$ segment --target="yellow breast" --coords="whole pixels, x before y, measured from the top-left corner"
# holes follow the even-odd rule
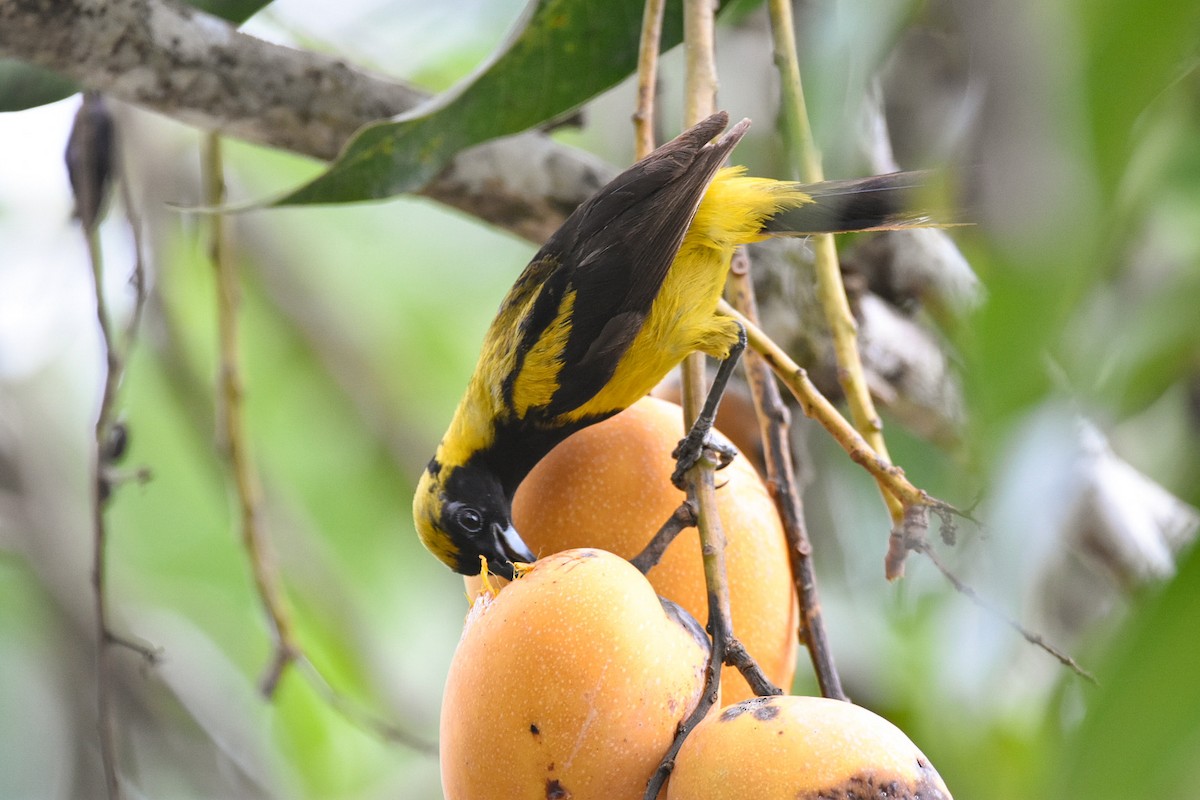
[[[700,351],[716,358],[725,358],[737,337],[737,328],[731,319],[715,313],[716,305],[722,293],[734,251],[739,246],[761,240],[764,220],[781,209],[810,201],[807,195],[795,190],[793,184],[767,179],[743,177],[743,167],[723,168],[709,185],[644,325],[608,384],[593,398],[568,416],[577,418],[629,407],[648,392],[691,352]]]

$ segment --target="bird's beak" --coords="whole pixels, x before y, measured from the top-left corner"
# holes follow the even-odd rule
[[[498,552],[508,562],[500,565],[490,564],[494,571],[511,578],[511,564],[520,562],[529,563],[536,561],[536,557],[521,538],[514,526],[510,525],[502,529],[497,526],[493,529]]]

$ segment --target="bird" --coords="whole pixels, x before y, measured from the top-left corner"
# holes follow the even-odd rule
[[[701,414],[676,454],[680,460],[675,479],[698,458],[706,442],[721,388],[746,341],[740,323],[716,311],[735,248],[773,236],[895,228],[927,223],[911,210],[914,193],[929,183],[925,173],[909,172],[807,185],[747,175],[745,168],[724,163],[750,126],[748,119],[729,127],[728,113],[721,111],[699,122],[624,171],[575,209],[532,258],[509,291],[485,335],[477,365],[435,453],[418,480],[413,503],[414,524],[423,546],[456,573],[477,575],[482,569],[512,579],[515,564],[537,560],[511,522],[511,501],[522,479],[553,447],[578,430],[613,416],[645,395],[690,353],[699,351],[722,361]]]

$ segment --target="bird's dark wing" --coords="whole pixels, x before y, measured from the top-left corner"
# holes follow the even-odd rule
[[[714,144],[708,142],[728,124],[724,112],[711,116],[626,170],[580,207],[567,220],[535,257],[555,260],[560,266],[546,283],[531,313],[524,320],[521,349],[528,352],[558,316],[563,297],[575,293],[569,333],[558,357],[562,363],[551,400],[540,413],[550,418],[574,409],[595,395],[608,381],[646,319],[707,186],[748,126],[742,122]]]

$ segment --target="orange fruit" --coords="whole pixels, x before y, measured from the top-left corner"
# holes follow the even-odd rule
[[[577,548],[544,558],[494,597],[485,592],[474,603],[448,673],[441,714],[440,753],[443,788],[447,800],[570,798],[574,800],[640,800],[648,781],[673,740],[678,724],[694,709],[703,689],[709,647],[698,624],[662,603],[642,574],[625,560],[600,550]]]
[[[679,752],[668,787],[667,800],[816,800],[820,798],[872,798],[876,800],[951,800],[950,793],[932,765],[906,735],[888,721],[863,708],[846,702],[812,697],[782,696],[756,698],[724,708],[719,714],[709,715],[692,730]]]
[[[614,417],[576,433],[549,453],[523,481],[513,501],[513,520],[524,541],[541,556],[576,547],[599,547],[626,558],[634,558],[685,498],[669,481],[675,464],[670,454],[684,434],[681,410],[677,405],[649,396]],[[762,479],[741,456],[716,474],[718,509],[727,543],[725,551],[733,631],[771,680],[786,691],[791,684],[796,662],[798,616],[785,538],[775,506]],[[647,577],[658,594],[676,602],[702,623],[707,619],[707,595],[697,531],[693,528],[682,531]],[[736,669],[727,667],[722,672],[722,698],[728,704],[754,695]],[[474,597],[479,579],[468,579],[468,592]]]

